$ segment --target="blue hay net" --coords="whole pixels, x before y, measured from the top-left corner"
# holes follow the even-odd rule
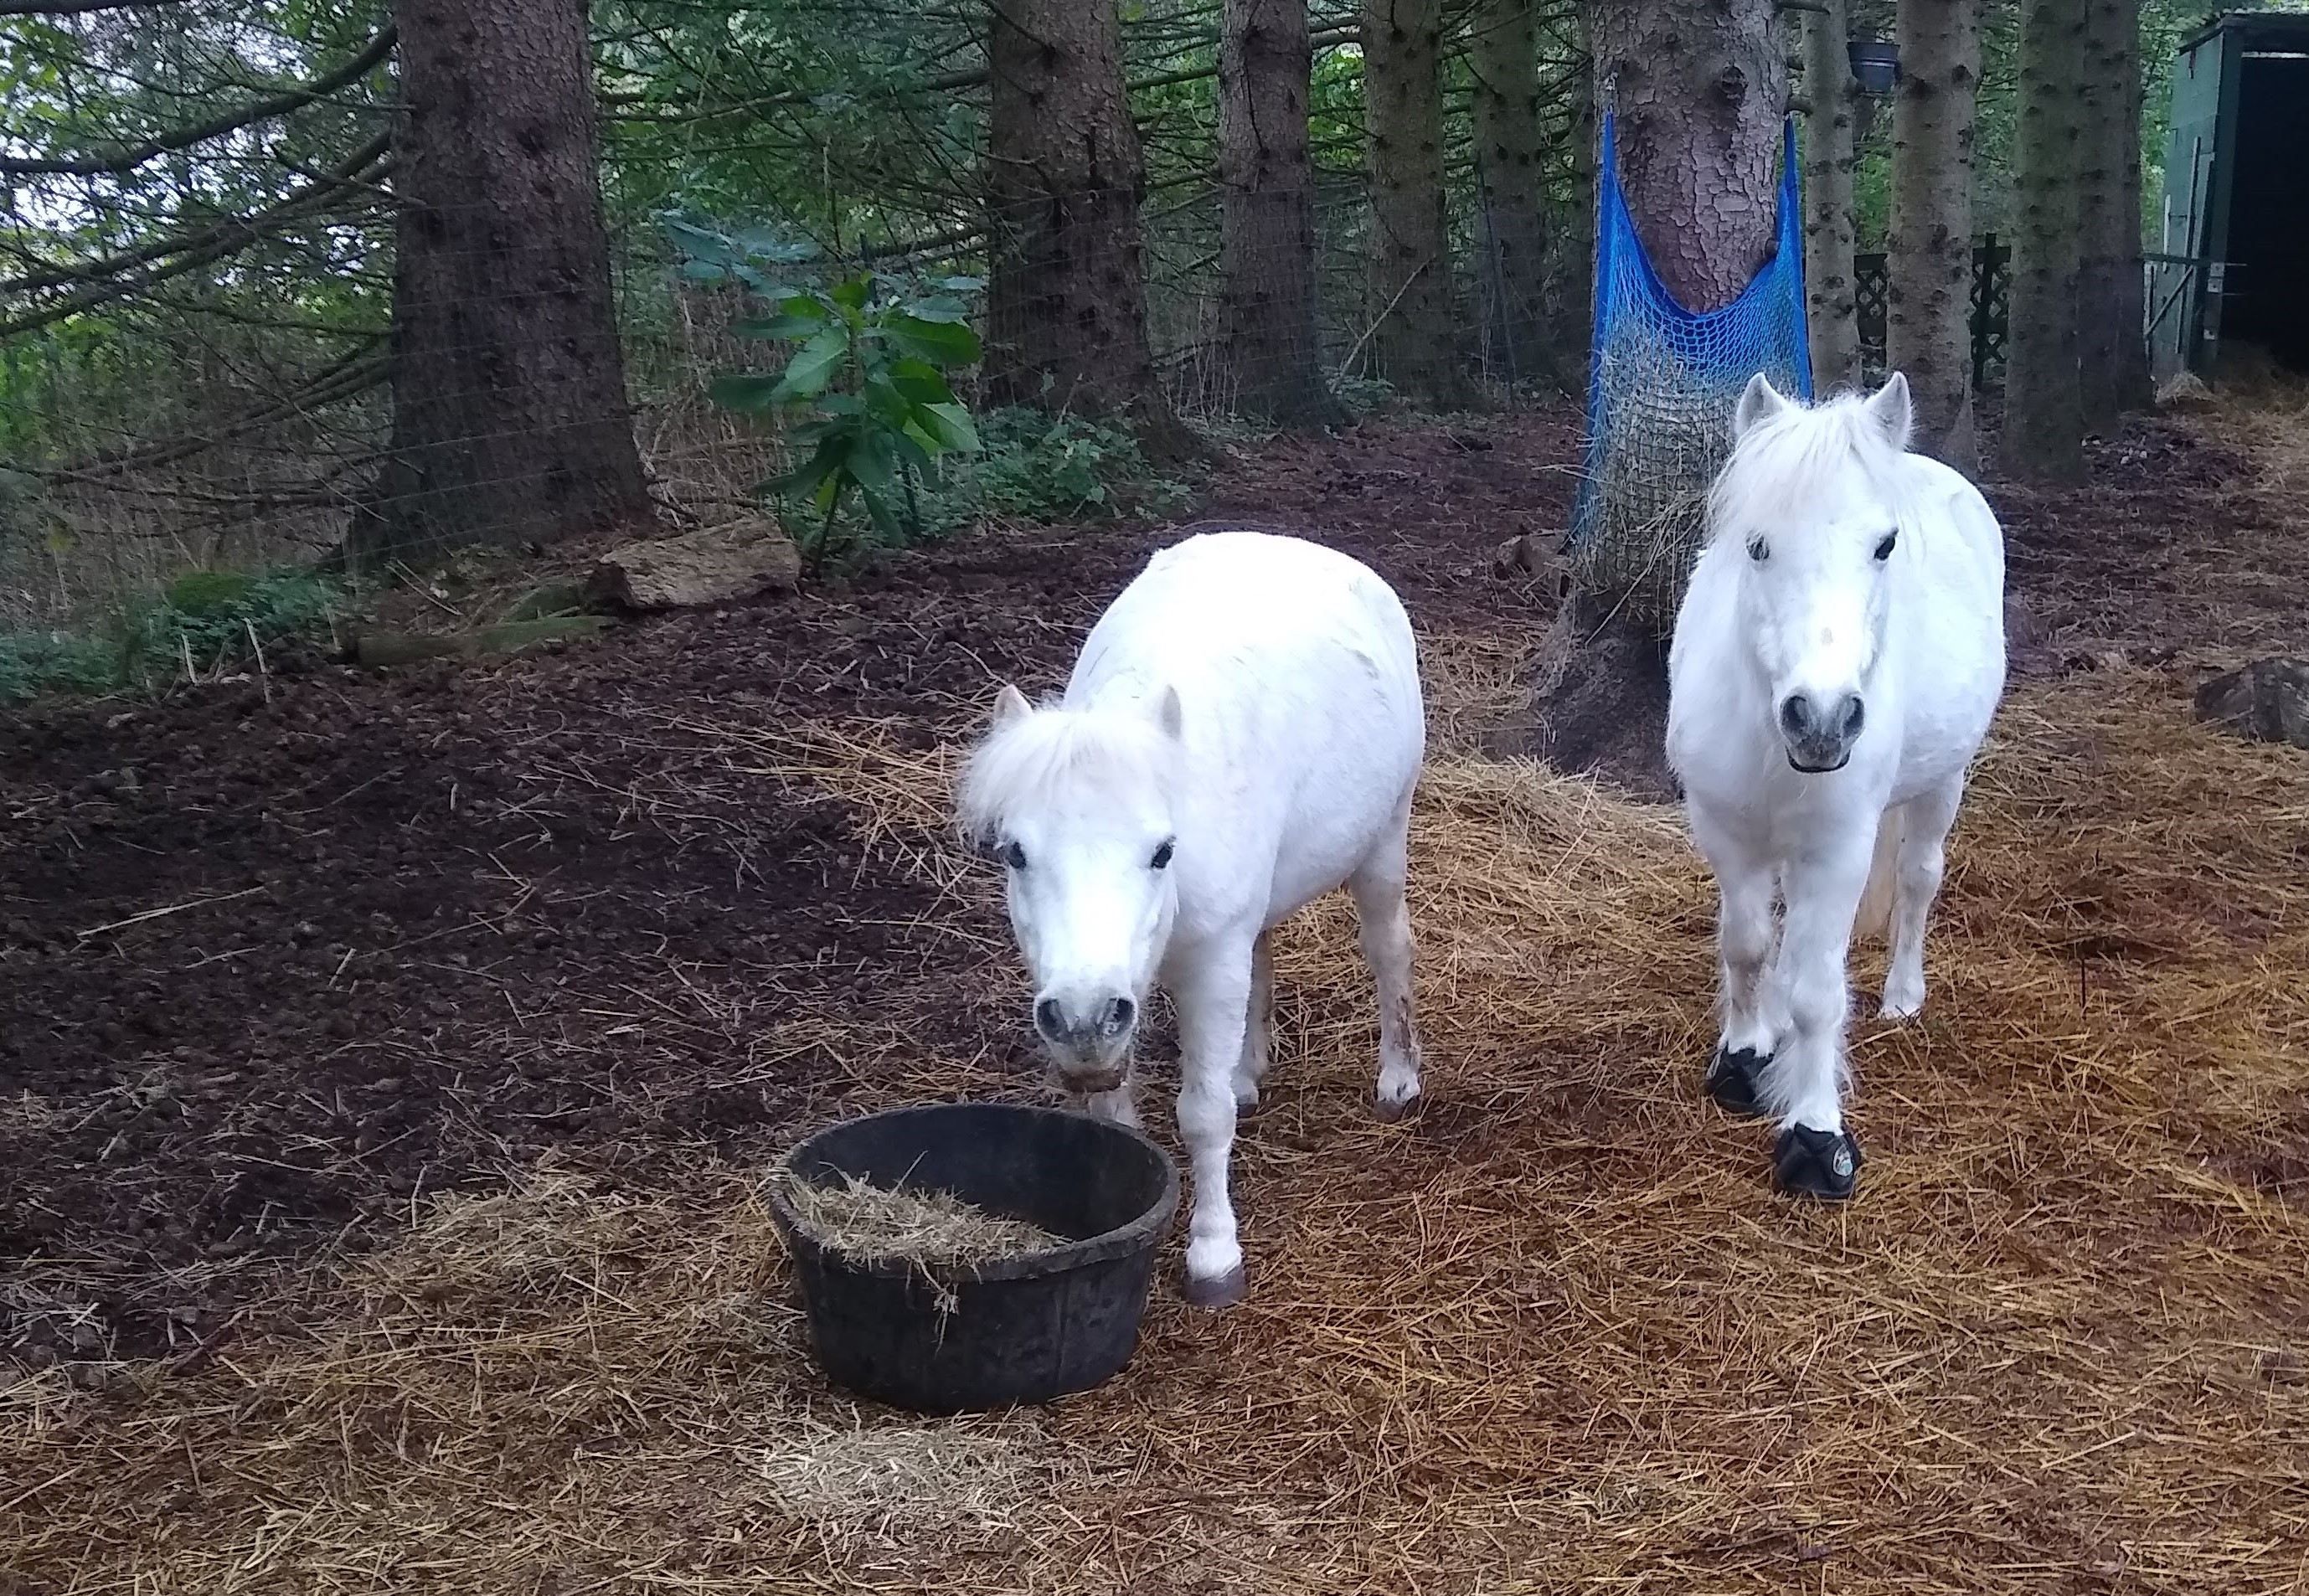
[[[1603,126],[1594,314],[1584,468],[1567,548],[1583,589],[1612,599],[1622,613],[1663,633],[1670,626],[1702,535],[1705,492],[1728,451],[1730,419],[1740,391],[1761,370],[1782,393],[1812,397],[1794,124],[1784,127],[1775,252],[1735,300],[1717,310],[1696,313],[1682,306],[1661,282],[1637,233],[1617,175],[1615,117],[1607,113]]]

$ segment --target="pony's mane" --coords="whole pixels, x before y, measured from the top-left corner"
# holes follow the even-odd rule
[[[1821,477],[1842,467],[1854,466],[1898,509],[1901,454],[1866,410],[1864,396],[1843,394],[1813,407],[1794,404],[1751,429],[1738,440],[1708,493],[1708,520],[1711,542],[1733,524],[1787,524],[1800,504],[1816,492]]]
[[[999,833],[1006,817],[1085,787],[1112,791],[1166,789],[1171,782],[1167,738],[1150,717],[1135,710],[1068,709],[1046,705],[991,732],[972,755],[958,789],[958,820],[964,837],[989,841]]]

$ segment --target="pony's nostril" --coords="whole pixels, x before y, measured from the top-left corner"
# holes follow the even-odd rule
[[[1855,738],[1859,734],[1865,720],[1864,701],[1856,694],[1847,699],[1840,734],[1846,739]]]
[[[1129,1031],[1135,1021],[1136,1014],[1136,1004],[1128,997],[1117,997],[1109,1005],[1104,1029],[1109,1037],[1119,1036]]]
[[[1043,998],[1036,1004],[1033,1013],[1036,1028],[1045,1039],[1055,1042],[1063,1039],[1065,1032],[1065,1017],[1060,1005],[1054,998]]]
[[[1794,694],[1784,700],[1780,705],[1779,717],[1782,727],[1790,737],[1806,736],[1812,727],[1811,702],[1802,694]]]

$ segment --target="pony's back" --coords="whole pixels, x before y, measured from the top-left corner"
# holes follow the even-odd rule
[[[1270,676],[1342,653],[1362,658],[1388,684],[1417,694],[1416,643],[1406,613],[1391,588],[1364,565],[1342,552],[1303,539],[1244,528],[1198,533],[1157,553],[1103,615],[1085,643],[1068,693],[1070,700],[1096,688],[1117,671],[1146,672],[1175,682],[1208,677]]]

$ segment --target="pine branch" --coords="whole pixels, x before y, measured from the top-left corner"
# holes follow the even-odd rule
[[[384,62],[391,54],[397,38],[395,26],[388,23],[363,51],[333,72],[295,89],[245,105],[206,123],[177,130],[137,145],[89,157],[67,160],[0,159],[0,177],[119,175],[160,155],[194,147],[251,125],[290,113],[349,86]]]
[[[91,280],[88,288],[41,309],[0,321],[0,338],[11,337],[134,295],[248,246],[285,223],[312,213],[363,185],[377,162],[390,153],[390,135],[379,134],[303,189],[260,212],[229,218],[200,231],[173,236],[64,274],[45,273],[45,286],[61,286],[64,280]],[[22,291],[39,278],[0,283],[0,294]],[[164,259],[167,263],[125,279],[118,274]]]
[[[165,5],[184,4],[186,0],[0,0],[0,17],[30,16],[42,17],[83,14],[100,11],[155,8]]]

